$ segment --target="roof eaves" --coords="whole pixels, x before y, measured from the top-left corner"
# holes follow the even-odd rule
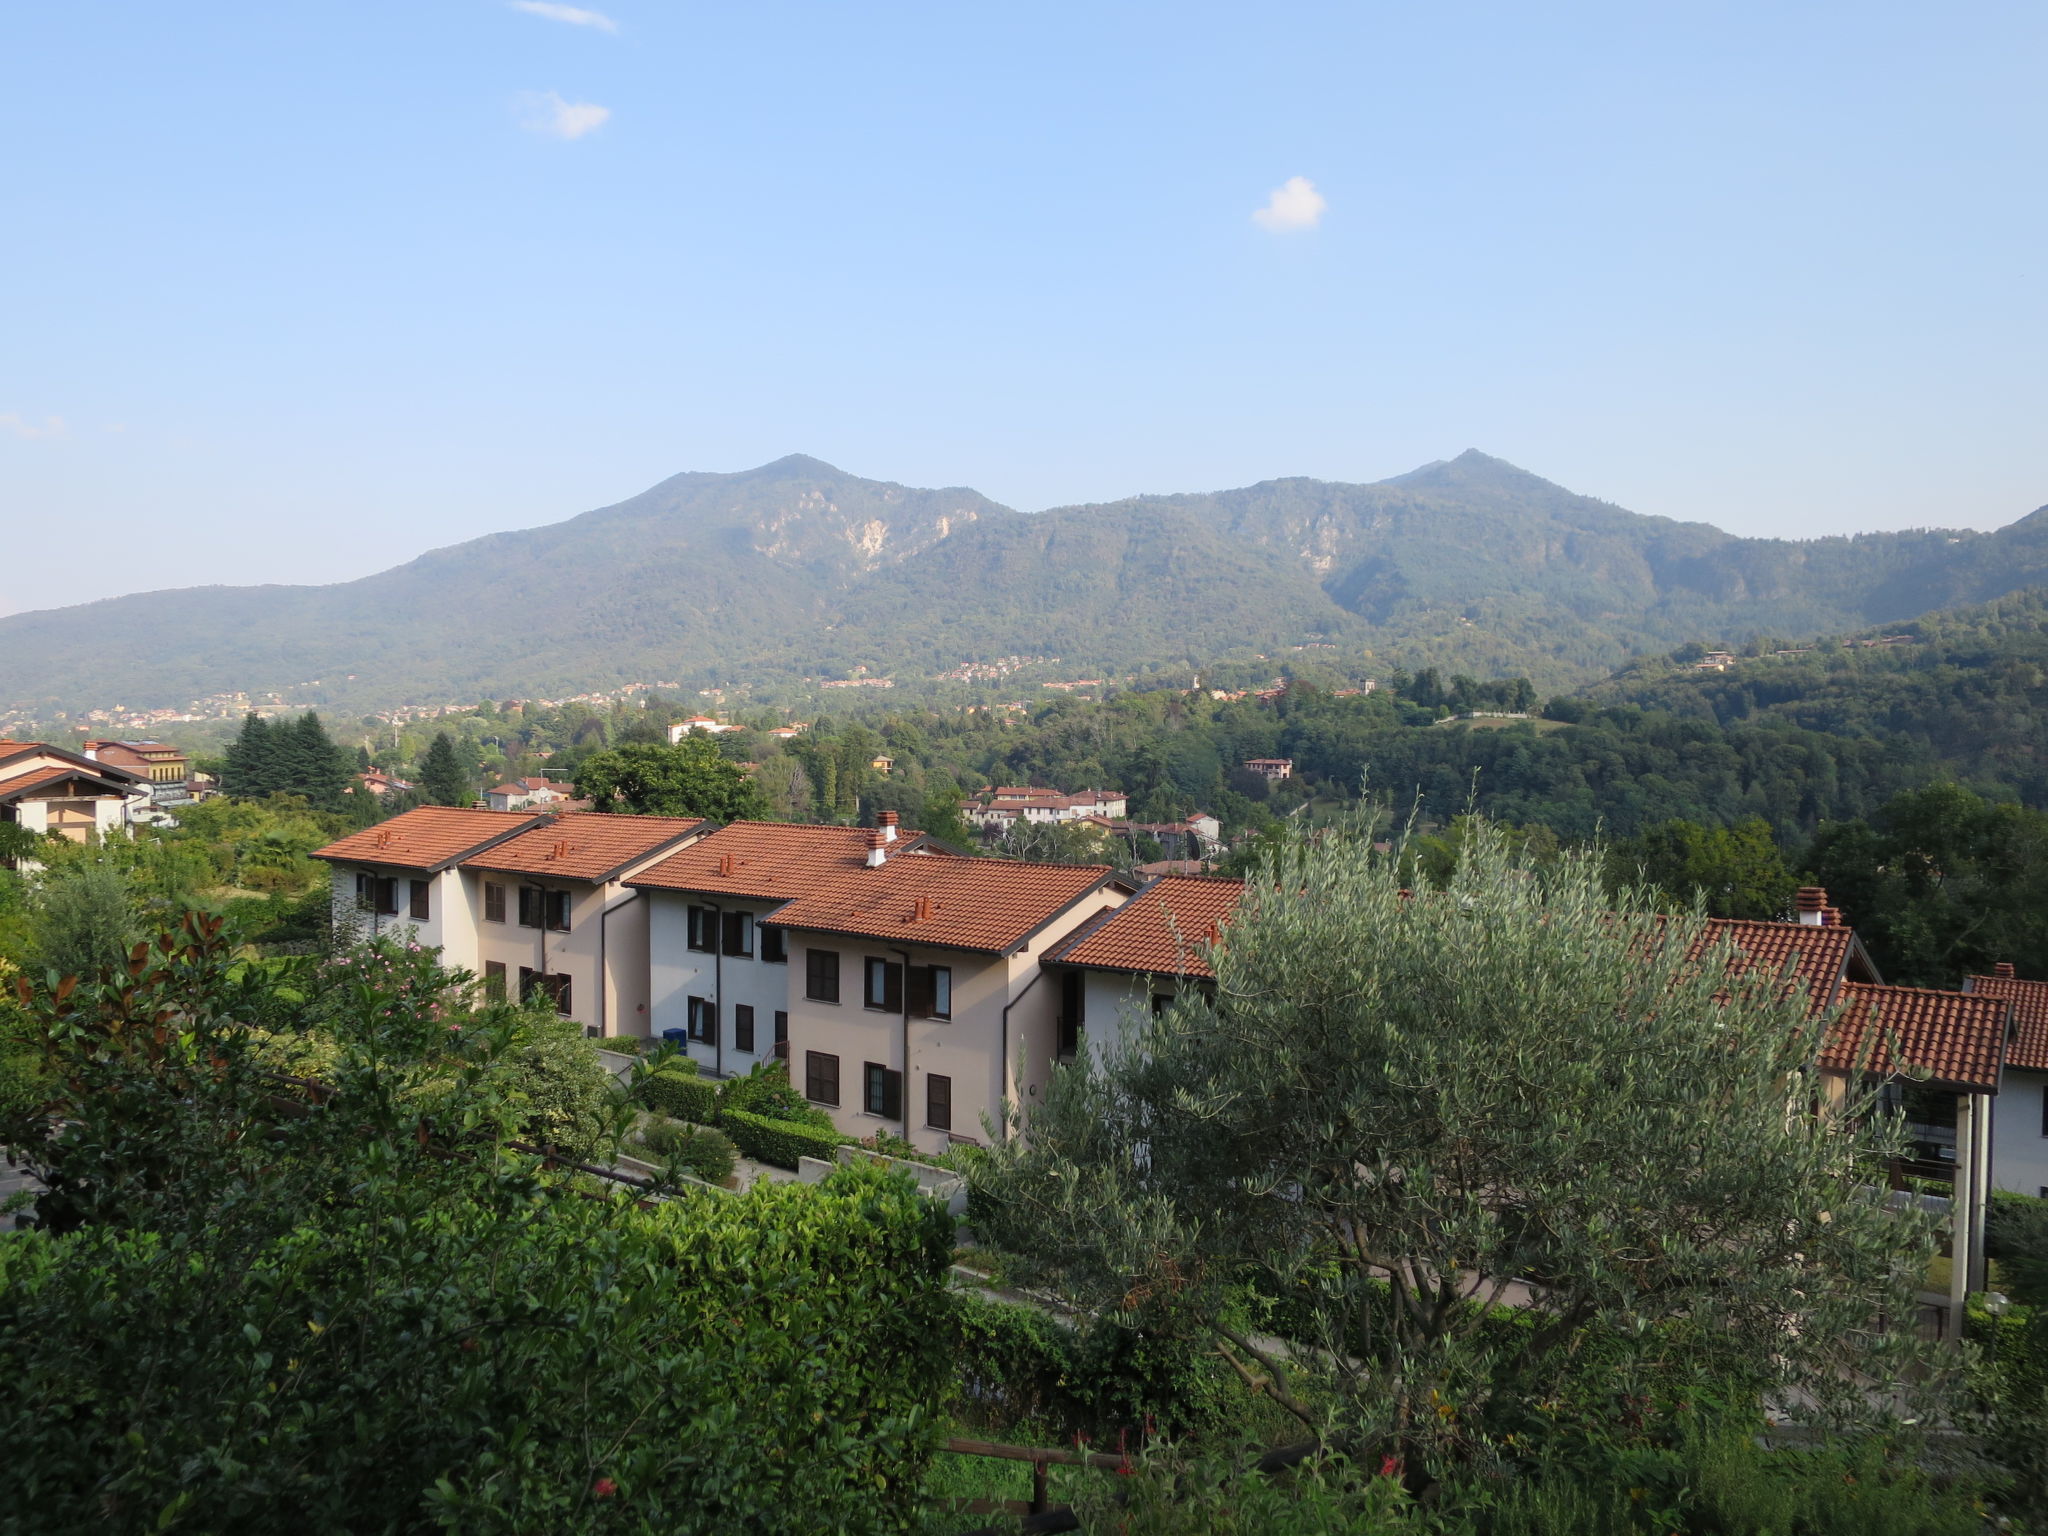
[[[992,952],[1005,956],[1028,951],[1032,938],[1084,901],[1099,894],[1110,885],[1127,886],[1126,882],[1112,870],[1105,873],[1026,931],[1008,945]]]
[[[611,868],[593,877],[593,883],[608,884],[617,879],[620,874],[637,864],[662,857],[707,834],[706,827],[716,828],[710,822],[704,821],[672,836],[657,847],[632,855]]]

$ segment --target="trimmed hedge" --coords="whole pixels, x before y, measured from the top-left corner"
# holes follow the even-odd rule
[[[800,1157],[807,1156],[830,1162],[834,1160],[837,1147],[852,1143],[853,1139],[835,1131],[826,1131],[793,1122],[773,1119],[737,1110],[726,1110],[719,1119],[721,1127],[745,1156],[794,1171]]]
[[[669,1070],[660,1070],[644,1075],[634,1087],[635,1096],[646,1107],[674,1118],[702,1125],[712,1124],[716,1120],[717,1094],[713,1084],[693,1074]]]

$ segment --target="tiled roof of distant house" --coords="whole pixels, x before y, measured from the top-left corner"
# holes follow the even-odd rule
[[[1843,1013],[1832,1026],[1818,1062],[1822,1067],[1840,1071],[1861,1069],[1882,1075],[1917,1068],[1945,1087],[1995,1094],[2004,1060],[2012,1004],[2007,999],[1930,989],[1847,983],[1842,990]]]
[[[534,813],[432,806],[416,808],[315,851],[313,858],[434,872],[448,867],[536,824],[541,818]]]
[[[935,945],[1000,954],[1013,953],[1054,917],[1110,883],[1115,875],[1109,866],[893,855],[880,868],[862,866],[820,881],[814,889],[790,901],[767,920],[777,927],[821,930],[903,944]]]
[[[1964,990],[1970,994],[2001,998],[2013,1004],[2014,1027],[2006,1059],[2009,1066],[2024,1070],[2048,1072],[2048,982],[2022,979],[2010,974],[2010,967],[2002,967],[1999,973],[1990,976],[1972,975],[1965,979]]]
[[[1172,873],[1153,880],[1122,906],[1084,926],[1046,957],[1050,962],[1145,974],[1209,977],[1214,973],[1199,952],[1233,917],[1244,889],[1242,881]]]
[[[686,839],[708,823],[700,818],[574,812],[540,819],[532,828],[461,861],[465,868],[596,883],[613,879],[622,871]]]

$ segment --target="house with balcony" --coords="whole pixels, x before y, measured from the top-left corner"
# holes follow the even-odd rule
[[[76,842],[92,841],[127,825],[130,803],[148,804],[150,782],[132,770],[47,743],[0,740],[0,819],[37,834],[55,834]]]
[[[190,789],[192,774],[190,759],[181,749],[160,742],[103,739],[86,741],[81,748],[82,755],[96,762],[123,769],[137,776],[149,785],[150,799],[155,804],[178,803],[194,798]]]
[[[2020,979],[2012,963],[1999,963],[1991,974],[1966,976],[1963,990],[1971,995],[2000,998],[2012,1004],[2012,1029],[1990,1134],[1991,1180],[1992,1187],[2048,1199],[2048,981]]]
[[[334,871],[332,903],[337,930],[440,949],[446,965],[472,972],[500,994],[530,1001],[541,996],[593,1034],[645,1034],[648,1011],[647,907],[624,880],[707,830],[708,824],[693,818],[515,812],[435,806],[417,808],[316,851]]]
[[[678,1039],[704,1072],[717,1076],[743,1074],[762,1062],[788,1054],[791,965],[785,933],[762,922],[798,896],[867,867],[873,838],[866,828],[788,823],[733,822],[638,872],[628,883],[647,900],[650,930],[650,1008],[644,1033]],[[879,833],[889,854],[898,857],[955,856],[920,832],[899,828],[896,813],[883,813]]]

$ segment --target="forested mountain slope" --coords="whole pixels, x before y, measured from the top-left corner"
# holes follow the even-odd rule
[[[1372,486],[1284,479],[1215,494],[1156,496],[1021,515],[966,489],[922,490],[858,478],[799,455],[741,474],[681,474],[628,501],[550,526],[475,539],[361,580],[326,586],[189,589],[0,618],[0,710],[173,705],[214,692],[287,689],[304,701],[356,706],[557,693],[658,679],[696,686],[832,675],[861,665],[911,681],[966,660],[1044,653],[1094,673],[1324,641],[1383,665],[1430,663],[1483,676],[1524,671],[1548,689],[1588,680],[1639,653],[1695,638],[1733,644],[1752,634],[1802,635],[1905,620],[1939,604],[1988,599],[2048,579],[2048,510],[1994,533],[1920,531],[1794,542],[1735,538],[1712,527],[1638,515],[1573,493],[1483,454],[1472,452]]]

